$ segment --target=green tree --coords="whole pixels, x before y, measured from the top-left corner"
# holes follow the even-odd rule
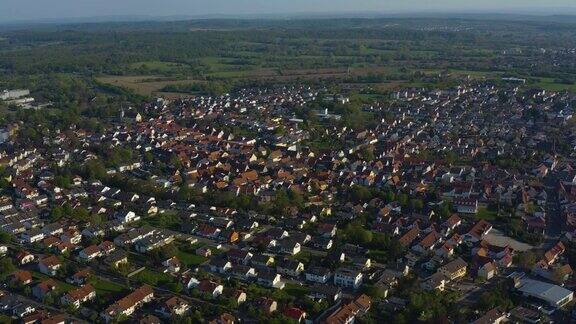
[[[16,269],[15,265],[13,263],[12,259],[8,257],[2,257],[0,260],[0,278],[1,280],[5,280],[7,276],[14,272]]]

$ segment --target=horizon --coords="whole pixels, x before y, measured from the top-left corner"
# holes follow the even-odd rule
[[[493,0],[487,0],[482,4],[466,4],[453,0],[442,0],[433,2],[420,0],[393,0],[389,1],[359,0],[352,5],[342,0],[330,0],[330,10],[326,10],[329,0],[317,0],[305,2],[300,0],[294,0],[289,4],[283,4],[278,1],[244,0],[232,2],[228,0],[214,0],[209,3],[203,0],[167,0],[160,9],[153,0],[125,0],[115,7],[108,6],[110,0],[86,0],[79,6],[77,1],[63,0],[47,9],[37,3],[41,0],[5,0],[0,5],[0,24],[23,23],[64,23],[72,21],[76,23],[92,22],[198,19],[223,18],[228,19],[264,19],[322,17],[373,17],[402,16],[491,14],[540,16],[563,15],[567,16],[576,15],[576,4],[565,0],[554,0],[545,5],[533,0],[509,0],[504,3]]]

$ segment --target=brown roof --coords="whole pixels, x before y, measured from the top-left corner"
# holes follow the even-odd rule
[[[14,280],[21,282],[26,282],[32,280],[32,276],[31,272],[24,270],[19,270],[14,273]]]
[[[477,238],[477,239],[481,239],[484,233],[487,229],[492,227],[492,225],[488,222],[484,220],[481,220],[475,224],[469,232],[469,234]]]
[[[435,244],[439,238],[440,236],[436,231],[432,231],[422,239],[419,243],[420,246],[425,249],[429,248]]]
[[[57,282],[52,279],[48,279],[39,283],[37,286],[39,288],[44,292],[48,292],[56,288],[57,286]]]
[[[467,267],[467,264],[462,258],[458,258],[450,262],[443,266],[442,267],[442,268],[450,273],[453,273],[463,268]]]
[[[45,258],[41,259],[41,263],[48,267],[53,267],[62,263],[60,261],[57,256],[52,255]]]
[[[172,297],[165,301],[165,304],[168,309],[172,309],[181,305],[188,305],[189,303],[185,300],[179,297],[175,296]]]
[[[95,290],[90,284],[88,284],[79,288],[69,291],[66,296],[67,299],[73,301],[84,299],[87,296],[96,291]]]
[[[416,238],[419,234],[420,230],[419,230],[418,226],[415,226],[406,233],[399,239],[399,243],[405,247],[410,245]]]
[[[219,284],[215,282],[208,280],[204,280],[200,282],[197,288],[201,291],[204,292],[208,292],[212,293],[216,288]]]
[[[153,288],[147,285],[143,285],[130,294],[119,300],[112,305],[107,308],[106,311],[107,314],[117,314],[121,313],[130,308],[133,307],[140,302],[146,297],[153,294]]]
[[[447,224],[451,227],[455,226],[457,223],[461,221],[461,219],[457,214],[453,214],[453,215],[449,217],[446,221]]]

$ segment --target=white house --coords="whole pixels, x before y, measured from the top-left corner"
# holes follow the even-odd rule
[[[363,281],[363,276],[361,272],[357,270],[349,268],[340,268],[335,272],[334,277],[334,284],[341,287],[351,288],[356,289],[360,287]]]

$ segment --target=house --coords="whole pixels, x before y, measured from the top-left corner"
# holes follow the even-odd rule
[[[278,242],[279,248],[281,253],[285,253],[291,255],[295,255],[301,252],[301,244],[295,240],[290,238],[288,238]]]
[[[295,277],[301,276],[300,275],[304,270],[304,264],[298,261],[294,260],[287,259],[283,259],[277,263],[276,269],[279,274]]]
[[[16,255],[16,260],[19,265],[24,265],[34,261],[35,258],[34,255],[26,251],[19,251]]]
[[[196,254],[203,257],[207,258],[211,256],[212,255],[212,251],[209,247],[205,246],[203,247],[197,248],[195,251]]]
[[[189,290],[194,288],[197,287],[200,282],[197,278],[193,277],[189,277],[187,276],[183,278],[183,282],[186,286],[186,290],[187,288]]]
[[[232,267],[231,273],[236,277],[241,280],[250,280],[256,277],[257,274],[255,269],[249,266],[243,265],[239,264],[241,265],[236,265]]]
[[[49,256],[40,260],[38,264],[39,271],[44,274],[52,276],[55,276],[57,272],[61,267],[62,265],[59,259],[55,256]]]
[[[257,254],[252,257],[250,261],[253,266],[264,267],[268,267],[274,264],[275,261],[273,256],[262,254]]]
[[[231,297],[237,304],[238,305],[242,304],[242,303],[246,302],[247,299],[247,295],[244,291],[240,290],[234,290]]]
[[[68,292],[68,293],[61,297],[61,301],[63,305],[71,305],[76,308],[80,307],[80,305],[95,298],[96,298],[96,292],[94,288],[89,284],[87,284],[79,288],[75,289]]]
[[[154,290],[149,286],[146,285],[142,286],[123,298],[117,301],[100,314],[101,316],[106,322],[110,322],[114,319],[121,315],[125,316],[129,316],[134,313],[137,309],[146,303],[150,302],[154,297]]]
[[[446,278],[445,277],[442,273],[436,272],[425,280],[424,281],[421,285],[423,289],[428,290],[435,290],[444,291],[446,282]]]
[[[342,288],[333,285],[321,284],[316,284],[311,287],[308,297],[314,300],[327,300],[329,303],[338,301],[342,297]]]
[[[227,258],[232,262],[238,264],[247,265],[250,261],[250,259],[254,256],[251,252],[243,250],[237,249],[232,249],[227,252]]]
[[[455,198],[453,202],[453,205],[455,209],[458,213],[467,214],[476,214],[478,211],[478,201],[477,199],[469,198]]]
[[[455,230],[457,227],[461,225],[462,221],[460,217],[456,214],[452,214],[443,224],[444,229],[445,227],[445,233],[448,234]]]
[[[222,294],[224,286],[213,281],[207,280],[202,280],[198,285],[196,288],[201,292],[204,294],[211,296],[212,298],[216,298]]]
[[[400,236],[399,243],[404,247],[409,247],[412,243],[418,236],[420,232],[420,230],[417,225],[413,227],[401,237]]]
[[[175,316],[182,316],[186,314],[191,308],[190,304],[185,300],[177,296],[173,296],[164,301],[161,305],[157,312],[161,314],[165,317],[168,318]]]
[[[127,264],[128,262],[128,256],[126,252],[120,249],[116,250],[109,255],[104,258],[104,263],[116,268],[122,264]]]
[[[351,324],[355,322],[355,318],[362,315],[366,314],[369,310],[371,306],[371,299],[365,295],[361,295],[351,302],[344,304],[337,308],[331,313],[327,316],[325,320],[320,323],[325,324]]]
[[[283,289],[285,285],[282,281],[281,279],[281,275],[272,271],[259,271],[258,274],[257,279],[257,283],[266,287],[281,289]]]
[[[223,258],[214,258],[209,261],[208,266],[211,272],[224,273],[225,273],[232,268],[232,263],[229,261]]]
[[[487,261],[480,265],[479,266],[477,270],[477,275],[482,278],[486,280],[489,280],[495,276],[497,271],[497,267],[495,262],[491,261]]]
[[[305,277],[307,281],[312,282],[318,283],[325,284],[328,282],[332,275],[329,269],[322,267],[321,267],[315,266],[317,267],[312,267],[308,269],[305,273]]]
[[[27,285],[31,283],[32,281],[32,276],[31,272],[24,270],[17,270],[13,275],[12,282],[13,282],[19,285]]]
[[[173,273],[177,273],[180,271],[181,267],[181,263],[179,259],[175,256],[172,257],[163,261],[162,264],[165,268],[165,272]]]
[[[65,280],[69,283],[77,285],[81,285],[85,284],[88,280],[90,276],[91,272],[89,268],[88,268],[83,269],[78,271],[68,278]]]
[[[322,223],[318,225],[318,230],[317,228],[318,234],[319,234],[323,237],[327,238],[331,238],[335,236],[337,232],[337,226],[334,224],[324,223]]]
[[[257,304],[258,308],[262,310],[264,313],[269,315],[275,312],[277,309],[278,304],[275,300],[265,297],[261,297],[257,302]]]
[[[360,287],[363,281],[363,276],[361,272],[357,270],[350,268],[341,268],[337,269],[334,275],[334,284],[341,287],[347,288],[351,288],[356,289]]]
[[[26,317],[25,316],[35,312],[36,310],[36,308],[31,305],[22,304],[18,306],[13,308],[12,310],[12,314],[17,317],[20,318]]]
[[[40,300],[42,300],[50,293],[56,290],[57,288],[57,282],[52,279],[46,279],[38,284],[32,288],[32,295],[36,298]]]
[[[45,234],[41,229],[35,228],[33,228],[25,232],[20,235],[20,241],[23,243],[31,244],[37,242],[39,242],[45,238]]]
[[[448,281],[452,281],[462,277],[466,275],[467,264],[462,258],[458,258],[444,265],[437,270],[446,277]]]
[[[333,241],[331,238],[327,238],[322,236],[317,236],[319,237],[314,237],[312,241],[312,246],[317,249],[325,250],[329,250],[331,249],[333,245]]]
[[[549,265],[553,264],[565,251],[566,250],[564,244],[560,241],[547,251],[545,252],[544,257],[544,261]]]
[[[82,260],[89,261],[93,260],[102,255],[101,252],[100,248],[96,245],[91,245],[87,247],[80,251],[79,255],[78,255]]]
[[[217,317],[207,323],[211,324],[235,324],[236,322],[236,318],[232,315],[228,313],[224,313],[217,316]]]
[[[116,247],[113,242],[109,241],[104,241],[98,245],[98,247],[100,250],[102,255],[108,255],[115,251],[116,249]]]
[[[60,235],[60,238],[63,242],[72,244],[77,245],[81,242],[82,238],[82,235],[77,231],[73,229],[71,229],[66,231]]]
[[[149,314],[139,318],[141,319],[137,322],[140,324],[162,324],[162,321],[157,317],[153,315]]]
[[[434,230],[433,230],[425,236],[420,242],[412,247],[413,250],[422,253],[427,253],[432,251],[437,243],[438,243],[441,237],[441,235]]]
[[[506,312],[502,311],[497,307],[490,310],[488,312],[478,319],[472,322],[472,324],[498,324],[503,322],[507,322],[508,317]]]
[[[295,307],[288,307],[283,311],[283,315],[288,318],[298,322],[301,322],[305,320],[307,315],[306,312],[299,308]]]
[[[119,211],[115,214],[115,218],[123,223],[128,223],[136,221],[140,219],[140,216],[136,215],[133,211],[123,210],[121,211]]]
[[[475,224],[466,235],[466,240],[467,240],[474,243],[475,242],[481,241],[484,237],[486,235],[492,230],[492,224],[482,219]]]

